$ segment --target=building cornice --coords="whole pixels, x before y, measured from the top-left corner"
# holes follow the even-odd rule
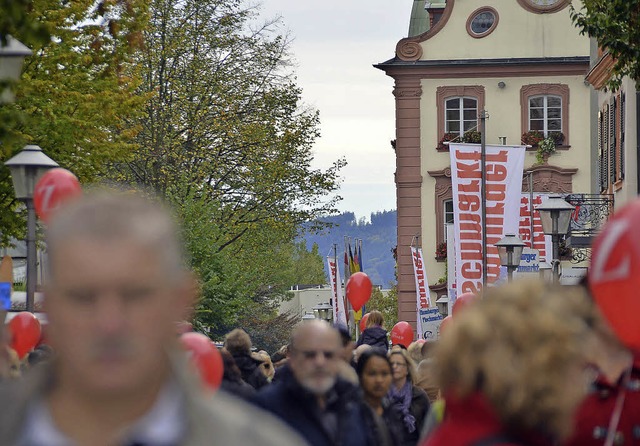
[[[589,72],[586,77],[586,79],[595,89],[600,90],[604,88],[611,76],[612,69],[615,64],[615,61],[611,55],[607,52],[601,57],[593,68]]]
[[[575,75],[586,75],[589,69],[589,56],[578,56],[574,57],[538,58],[473,59],[457,60],[426,60],[411,62],[406,62],[395,58],[373,66],[384,71],[388,76],[395,77],[410,74],[419,76],[423,79],[434,78],[444,79],[449,78],[472,78],[505,77],[550,76]]]

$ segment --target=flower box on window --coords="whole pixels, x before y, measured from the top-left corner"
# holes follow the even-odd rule
[[[474,143],[478,144],[481,143],[481,133],[477,131],[469,131],[465,132],[462,138],[462,142],[465,143]]]
[[[526,145],[529,145],[535,148],[544,138],[544,134],[541,132],[533,130],[533,131],[524,132],[521,138],[521,142]]]
[[[438,244],[435,252],[435,256],[436,260],[445,260],[447,257],[447,243],[445,242],[441,242],[443,243]]]
[[[438,145],[437,149],[440,150],[448,150],[448,146],[444,143],[447,142],[453,141],[459,138],[459,134],[457,133],[449,132],[451,133],[445,133],[439,142]]]

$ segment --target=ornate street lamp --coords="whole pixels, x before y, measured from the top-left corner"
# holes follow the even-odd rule
[[[506,267],[508,272],[508,280],[510,283],[513,279],[513,273],[518,267],[521,260],[523,249],[525,247],[525,243],[518,237],[514,234],[508,234],[494,245],[498,248],[498,251],[501,265]]]
[[[563,199],[561,195],[551,195],[541,203],[536,209],[539,211],[544,234],[552,236],[553,256],[552,261],[554,282],[559,281],[559,247],[560,237],[566,235],[569,230],[572,213],[575,207]]]
[[[312,308],[315,316],[318,319],[324,320],[328,322],[331,322],[333,318],[333,309],[331,305],[327,303],[320,303]]]
[[[27,208],[27,237],[26,242],[27,248],[26,309],[30,312],[34,312],[34,299],[37,280],[36,257],[36,218],[33,200],[34,187],[41,176],[48,170],[59,165],[44,153],[38,145],[27,145],[16,155],[4,163],[10,169],[15,193],[17,199],[24,202]]]
[[[0,41],[0,103],[12,102],[13,98],[12,93],[5,83],[19,80],[24,60],[28,56],[32,54],[31,50],[14,38],[7,36],[5,46]]]

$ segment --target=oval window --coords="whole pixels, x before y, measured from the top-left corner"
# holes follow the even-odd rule
[[[498,20],[498,14],[493,8],[485,7],[474,12],[469,18],[467,25],[467,30],[470,35],[474,37],[483,37],[489,34],[496,27]]]

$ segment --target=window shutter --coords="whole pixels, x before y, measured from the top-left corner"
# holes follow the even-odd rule
[[[605,193],[608,188],[609,182],[609,117],[609,105],[605,105],[604,111],[603,134],[603,148],[602,159],[603,159],[602,172],[603,190]]]
[[[617,159],[616,140],[616,122],[617,102],[614,96],[609,112],[610,115],[609,128],[610,168],[610,185],[616,182]]]
[[[620,180],[623,180],[625,176],[625,118],[626,96],[624,92],[620,95],[620,104],[619,108],[620,112],[620,140],[619,144],[620,150]]]
[[[605,164],[605,156],[604,133],[604,114],[602,110],[598,114],[598,171],[597,169],[598,177],[598,183],[600,187],[601,192],[604,192],[606,188],[606,176],[604,168]]]

